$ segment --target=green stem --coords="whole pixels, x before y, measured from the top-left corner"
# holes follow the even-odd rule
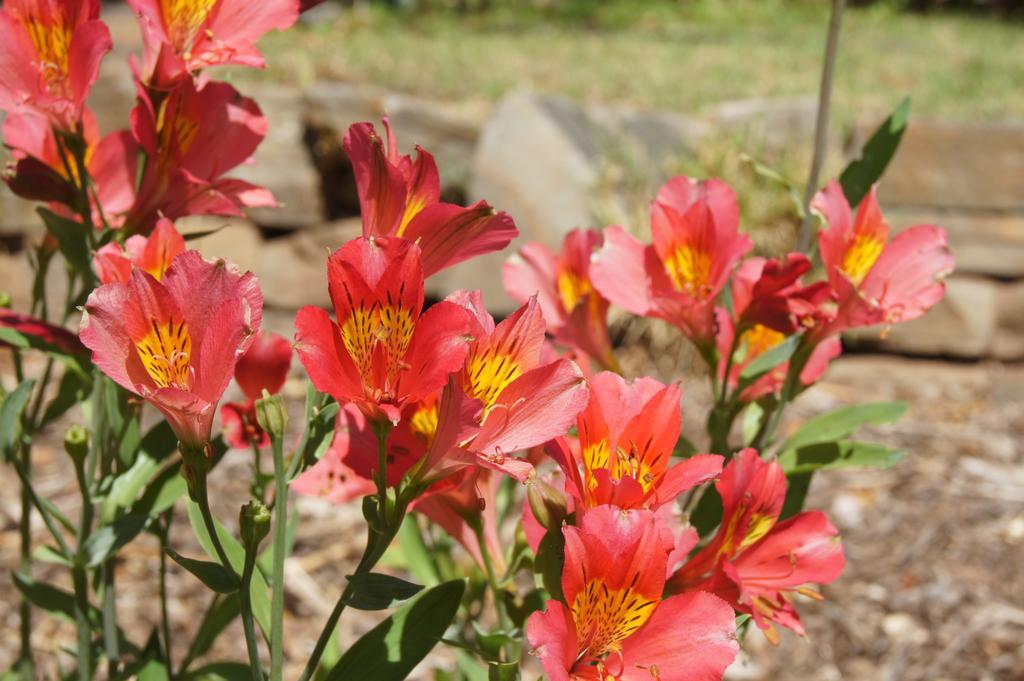
[[[43,519],[45,525],[65,556],[71,556],[70,547],[57,527],[49,513],[46,510],[41,500],[32,487],[27,471],[23,469],[21,462],[15,459],[12,464],[21,482],[23,492],[26,492],[33,506]]]
[[[825,56],[819,91],[819,98],[815,131],[815,142],[810,170],[803,203],[804,214],[797,237],[797,251],[806,252],[811,244],[811,235],[812,215],[809,209],[810,204],[817,191],[819,178],[824,162],[828,139],[828,126],[835,67],[838,56],[838,46],[841,22],[846,0],[832,0],[832,8],[827,36]]]
[[[86,565],[85,546],[91,532],[93,510],[89,486],[83,463],[80,459],[75,461],[76,475],[80,489],[82,506],[80,517],[80,526],[77,539],[77,555],[72,571],[75,602],[75,616],[78,635],[78,678],[82,681],[91,680],[93,665],[91,639],[91,627],[89,621],[89,589]]]
[[[171,631],[168,606],[167,575],[167,549],[169,545],[168,537],[173,516],[173,511],[167,511],[164,515],[165,521],[159,532],[160,548],[159,589],[161,604],[161,625],[164,642],[164,655],[168,676],[168,681],[174,681],[175,676],[173,671]]]
[[[196,502],[201,514],[205,528],[217,555],[223,567],[232,575],[237,575],[220,541],[212,513],[209,506],[207,483],[206,473],[197,473],[200,477],[196,485]]]
[[[483,562],[488,583],[494,599],[500,625],[505,632],[510,632],[513,627],[506,606],[504,598],[505,592],[498,583],[493,564],[485,539],[482,520],[479,515],[468,521],[476,536]]]
[[[265,492],[263,479],[261,450],[257,442],[252,442],[251,446],[253,457],[253,482],[251,486],[251,492],[253,496],[261,502],[265,502]]]
[[[102,564],[103,594],[103,603],[102,616],[105,653],[109,664],[109,671],[108,678],[115,678],[118,669],[120,656],[118,636],[116,605],[115,570],[114,559],[108,559]]]
[[[257,546],[247,546],[239,591],[240,609],[252,677],[253,681],[264,681],[264,677],[261,664],[252,608],[251,595],[251,583],[257,556]]]
[[[283,681],[283,633],[284,601],[284,562],[287,539],[287,488],[286,473],[283,458],[283,446],[282,437],[272,434],[272,446],[275,482],[273,560],[272,576],[273,586],[271,609],[271,681]]]
[[[21,508],[19,528],[20,534],[20,571],[26,575],[30,575],[32,562],[31,557],[31,530],[30,526],[32,506],[32,498],[30,492],[31,458],[31,443],[26,443],[21,448],[21,464],[26,472],[26,479],[21,481]],[[32,627],[31,618],[32,612],[31,603],[23,593],[21,598],[20,609],[21,660],[22,664],[27,666],[30,678],[33,665],[33,658],[31,644],[31,635]]]

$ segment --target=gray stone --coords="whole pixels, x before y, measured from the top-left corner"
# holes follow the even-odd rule
[[[921,318],[907,323],[894,325],[886,330],[875,328],[858,330],[848,335],[856,342],[882,350],[919,355],[946,356],[965,358],[989,357],[993,352],[998,320],[999,283],[981,278],[957,275],[948,279],[946,297]]]
[[[946,211],[931,209],[919,209],[897,208],[890,210],[887,201],[883,207],[893,229],[902,229],[914,224],[935,224],[947,230],[951,247],[956,258],[956,268],[958,272],[985,275],[1002,278],[1024,278],[1024,215],[995,211]]]
[[[213,232],[206,236],[188,241],[188,247],[199,251],[208,258],[222,258],[233,263],[243,270],[254,271],[259,277],[260,252],[264,245],[258,228],[252,223],[243,219],[214,216],[192,216],[176,220],[176,226],[181,233],[186,235],[204,232]]]
[[[782,98],[755,98],[726,102],[717,106],[712,115],[713,124],[719,132],[729,132],[741,136],[746,147],[767,151],[782,150],[796,145],[809,148],[813,145],[818,101],[814,95],[798,97]]]
[[[325,219],[325,213],[319,175],[305,141],[305,125],[302,112],[303,98],[297,90],[274,85],[274,87],[247,88],[247,95],[255,99],[268,119],[269,127],[267,136],[254,154],[253,163],[244,165],[231,174],[270,189],[282,206],[275,208],[256,208],[249,211],[249,217],[259,224],[276,227],[304,227],[319,224]]]
[[[880,198],[891,204],[985,210],[1024,210],[1024,123],[970,125],[914,121],[910,124],[880,187]],[[861,139],[873,130],[873,126],[859,126]]]
[[[997,318],[995,335],[993,347],[993,354],[996,358],[1006,360],[1017,360],[1024,359],[1024,281],[999,286],[996,299],[997,311]]]
[[[299,231],[286,237],[265,241],[259,251],[255,271],[260,279],[266,305],[279,308],[296,309],[306,305],[331,306],[327,285],[327,271],[326,264],[329,254],[348,240],[361,234],[361,224],[357,219],[340,221]]]

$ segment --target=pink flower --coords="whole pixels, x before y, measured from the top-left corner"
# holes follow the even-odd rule
[[[576,499],[576,507],[584,509],[609,504],[622,508],[647,508],[653,510],[673,501],[681,494],[697,485],[714,479],[721,471],[723,457],[716,455],[697,455],[670,465],[673,452],[681,431],[680,390],[677,384],[666,386],[651,378],[639,378],[629,383],[616,373],[601,372],[590,380],[590,401],[577,419],[578,447],[576,452],[565,445],[550,450],[565,472],[569,490]]]
[[[371,123],[358,123],[351,126],[344,140],[344,146],[353,166],[361,205],[364,236],[396,236],[418,242],[421,250],[424,276],[428,277],[441,270],[473,257],[503,249],[518,233],[511,218],[503,212],[496,212],[484,201],[465,207],[440,202],[440,179],[433,156],[417,146],[417,157],[415,161],[409,156],[400,155],[389,122],[384,119],[385,139],[380,138]]]
[[[228,171],[249,160],[267,133],[267,121],[254,101],[241,96],[233,87],[224,83],[209,82],[198,88],[187,78],[155,102],[140,86],[138,103],[132,112],[132,134],[137,145],[134,151],[129,147],[124,150],[123,160],[133,178],[138,150],[144,151],[147,159],[141,181],[125,225],[127,231],[146,233],[160,215],[173,219],[188,215],[207,214],[241,216],[245,207],[277,205],[269,190],[237,179],[222,177]]]
[[[104,284],[116,282],[126,283],[131,277],[132,269],[140,268],[160,281],[175,258],[186,250],[185,240],[176,229],[173,222],[165,218],[161,218],[149,237],[135,235],[128,238],[123,247],[115,241],[99,248],[94,258],[94,265],[100,282]]]
[[[795,593],[821,598],[809,585],[831,583],[842,573],[845,559],[837,530],[820,511],[803,512],[783,521],[779,520],[786,496],[786,477],[779,463],[762,461],[756,450],[741,450],[726,467],[716,486],[723,503],[723,518],[717,534],[704,548],[672,576],[668,585],[670,592],[709,590],[727,600],[741,612],[750,613],[772,643],[779,640],[773,624],[780,624],[802,635],[804,630],[791,602]]]
[[[75,334],[60,326],[54,325],[29,315],[20,313],[0,307],[0,328],[9,328],[25,336],[33,337],[54,348],[64,353],[74,355],[86,355],[89,353]],[[7,343],[0,340],[0,347],[10,347]]]
[[[116,383],[148,400],[163,413],[181,442],[193,447],[204,446],[210,439],[216,405],[231,379],[236,363],[250,346],[261,321],[263,300],[256,278],[250,273],[242,274],[223,260],[207,261],[196,251],[186,251],[177,257],[160,281],[137,267],[127,282],[108,283],[92,291],[86,303],[80,329],[81,340],[92,352],[93,362]]]
[[[450,378],[441,398],[436,433],[421,474],[436,477],[465,466],[480,465],[504,472],[523,482],[534,470],[529,461],[508,455],[542,444],[565,434],[586,404],[587,387],[579,368],[572,362],[564,359],[545,364],[541,360],[544,343],[544,322],[537,299],[533,298],[497,326],[485,309],[479,292],[461,292],[451,297],[473,313],[477,323],[472,343],[462,371]]]
[[[101,59],[113,47],[108,29],[99,19],[100,0],[7,0],[0,12],[0,109],[12,113],[38,113],[49,119],[53,126],[66,131],[76,131],[90,90],[97,78]]]
[[[145,43],[145,62],[142,70],[153,85],[165,87],[170,83],[205,68],[218,65],[235,64],[259,68],[264,67],[264,59],[254,45],[261,37],[272,29],[284,30],[295,22],[299,13],[299,0],[165,0],[127,0],[139,19]]]
[[[328,258],[328,286],[335,310],[336,322],[322,308],[302,307],[295,320],[297,352],[316,388],[342,402],[356,402],[371,420],[385,419],[398,424],[403,406],[424,400],[443,386],[449,374],[461,367],[472,339],[473,320],[467,311],[455,303],[444,301],[423,312],[424,288],[419,247],[408,240],[391,237],[361,238],[351,240]]]
[[[268,332],[261,332],[235,366],[235,379],[247,399],[239,403],[225,403],[221,408],[221,419],[225,438],[229,445],[236,448],[245,448],[253,444],[262,447],[269,445],[269,438],[256,420],[255,401],[260,399],[264,390],[273,395],[279,393],[284,384],[290,369],[292,353],[291,344],[280,335]]]
[[[737,341],[735,323],[726,310],[716,308],[717,322],[716,336],[720,359],[718,363],[718,375],[732,390],[738,387],[743,370],[758,357],[784,342],[788,336],[763,324],[753,324],[741,332]],[[832,360],[841,355],[842,347],[839,336],[831,336],[817,343],[800,372],[799,379],[801,385],[810,386],[819,380]],[[753,402],[765,396],[778,393],[782,388],[790,367],[790,361],[785,361],[775,367],[748,386],[739,396],[740,402]],[[726,376],[727,356],[734,347],[733,361]]]
[[[547,678],[553,681],[586,680],[651,681],[707,681],[721,678],[726,668],[733,662],[739,647],[735,637],[734,613],[727,603],[710,594],[697,592],[662,598],[666,569],[674,543],[651,511],[626,511],[603,505],[587,513],[579,527],[565,527],[565,566],[561,577],[564,601],[548,600],[545,611],[531,614],[526,625],[527,638],[542,661]]]
[[[889,242],[889,225],[881,214],[874,186],[861,203],[854,217],[838,182],[833,181],[813,199],[812,208],[822,215],[828,227],[819,233],[819,250],[837,300],[832,321],[815,332],[816,339],[849,328],[882,324],[888,325],[912,320],[922,315],[945,296],[944,277],[954,270],[954,258],[948,247],[946,231],[931,225],[915,225],[898,234]]]
[[[528,243],[508,259],[503,269],[503,281],[506,290],[512,298],[523,304],[536,294],[550,333],[557,342],[590,357],[604,368],[617,371],[618,365],[613,353],[607,327],[608,301],[595,290],[590,279],[590,262],[592,253],[603,244],[602,234],[596,230],[573,230],[566,236],[561,253],[556,256],[541,242]]]
[[[739,233],[739,212],[734,193],[728,185],[716,179],[699,182],[683,175],[671,180],[662,187],[652,207],[651,218],[653,245],[645,245],[618,226],[606,229],[604,246],[593,258],[590,272],[595,288],[611,302],[637,315],[661,318],[677,326],[700,347],[707,348],[713,344],[713,310],[715,299],[724,286],[736,264],[751,247],[750,237]]]
[[[828,282],[816,282],[804,287],[800,278],[811,269],[811,263],[803,253],[792,252],[788,254],[783,261],[753,256],[743,261],[732,278],[731,285],[733,315],[739,326],[761,325],[786,334],[791,334],[814,325],[823,314],[820,308],[831,299],[832,293]]]

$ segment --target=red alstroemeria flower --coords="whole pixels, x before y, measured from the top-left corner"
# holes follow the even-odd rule
[[[208,82],[198,88],[190,79],[185,79],[154,102],[144,88],[139,87],[138,105],[132,110],[132,134],[137,145],[134,157],[127,148],[124,159],[133,178],[138,148],[145,152],[148,160],[125,227],[132,232],[145,232],[161,215],[173,219],[189,215],[207,214],[241,216],[245,207],[277,205],[271,193],[266,189],[238,179],[222,177],[226,172],[249,160],[267,133],[267,121],[254,101],[241,95],[226,83]]]
[[[438,171],[432,155],[417,146],[417,159],[399,153],[389,122],[384,119],[385,139],[381,139],[371,123],[358,123],[351,126],[344,140],[344,146],[353,166],[361,205],[364,236],[396,236],[418,242],[421,250],[424,275],[428,277],[445,268],[479,255],[500,251],[519,234],[511,218],[505,212],[497,212],[483,200],[467,208],[440,202],[440,183]]]
[[[38,113],[49,119],[52,126],[68,131],[77,130],[88,94],[97,78],[102,57],[113,47],[109,32],[99,17],[101,0],[7,0],[0,11],[0,109],[12,113]]]
[[[241,273],[223,260],[207,261],[198,252],[189,250],[177,256],[160,281],[137,267],[127,282],[102,285],[91,293],[85,305],[80,332],[81,341],[92,351],[93,362],[115,382],[149,401],[163,413],[181,442],[191,447],[202,447],[210,438],[217,404],[230,381],[236,363],[250,345],[261,322],[263,298],[254,274]]]
[[[15,194],[27,199],[51,202],[52,209],[70,219],[81,220],[80,216],[64,207],[74,205],[78,198],[79,172],[72,154],[58,145],[56,133],[49,120],[35,114],[13,114],[6,117],[3,124],[4,144],[10,148],[15,162],[4,175],[4,179]],[[105,220],[113,227],[117,227],[115,216],[129,208],[134,197],[134,175],[130,175],[124,147],[125,138],[131,136],[125,131],[110,134],[101,139],[94,115],[87,107],[81,113],[80,128],[81,139],[85,146],[84,159],[95,190],[92,194],[94,224],[101,228]]]
[[[509,455],[538,445],[565,434],[586,404],[588,388],[576,363],[562,359],[546,364],[542,363],[545,327],[539,304],[535,297],[497,325],[485,309],[479,292],[461,292],[450,297],[471,310],[476,320],[475,337],[462,371],[450,378],[441,398],[436,433],[421,474],[430,478],[467,465],[482,465],[508,474],[523,482],[534,471],[531,462]]]
[[[242,449],[254,444],[260,447],[270,445],[269,436],[263,431],[256,418],[255,401],[261,398],[264,390],[273,395],[279,393],[284,384],[290,369],[292,353],[291,344],[280,335],[269,332],[261,332],[235,366],[235,379],[247,399],[242,403],[225,403],[221,408],[221,420],[225,439],[230,446]]]
[[[548,449],[565,472],[568,490],[576,499],[576,508],[588,508],[608,504],[623,508],[657,508],[674,500],[686,490],[715,478],[722,470],[723,457],[716,455],[697,455],[670,466],[672,453],[681,432],[680,391],[678,384],[665,385],[647,376],[629,383],[616,373],[601,372],[590,380],[590,401],[577,419],[578,449],[575,453],[568,445]]]
[[[667,563],[674,544],[652,512],[641,510],[626,511],[604,505],[587,513],[579,527],[565,527],[565,566],[562,577],[563,601],[547,601],[545,612],[534,612],[527,621],[526,636],[542,661],[547,678],[553,681],[649,681],[653,678],[668,681],[706,681],[720,678],[738,653],[733,608],[709,593],[693,592],[662,599]]]
[[[811,263],[803,253],[794,252],[789,254],[782,260],[753,257],[744,260],[736,271],[731,281],[732,306],[737,325],[746,328],[755,325],[761,325],[785,334],[790,334],[815,325],[823,316],[822,307],[833,298],[831,288],[827,282],[816,282],[806,286],[801,283],[801,276],[811,269]]]
[[[104,284],[116,282],[126,283],[131,277],[132,269],[139,268],[150,274],[157,280],[161,280],[175,258],[187,249],[184,239],[169,219],[161,218],[148,238],[137,234],[128,238],[123,246],[117,243],[109,243],[99,249],[94,257],[94,265],[100,282]]]
[[[25,336],[32,336],[66,354],[88,356],[88,351],[75,334],[62,327],[44,321],[32,316],[12,311],[4,308],[0,308],[0,328],[9,328]],[[5,342],[0,339],[0,347],[11,347]]]
[[[821,511],[803,512],[779,523],[779,519],[786,495],[786,477],[779,463],[763,461],[754,449],[744,449],[726,467],[716,486],[724,506],[722,524],[712,541],[673,575],[669,582],[669,590],[675,593],[699,589],[709,590],[730,601],[736,609],[750,614],[772,643],[779,640],[773,624],[779,624],[803,635],[803,628],[791,601],[795,594],[821,598],[809,585],[830,583],[840,576],[845,564],[844,552],[836,529]]]
[[[595,291],[590,279],[590,261],[592,253],[603,245],[603,237],[600,231],[576,229],[570,232],[564,240],[562,251],[556,257],[547,246],[539,242],[528,243],[507,260],[503,269],[503,284],[510,297],[523,304],[533,295],[537,296],[549,331],[558,343],[578,351],[597,362],[602,368],[618,371],[618,364],[613,353],[607,327],[608,300]]]
[[[731,390],[738,387],[743,370],[758,357],[786,340],[787,335],[761,324],[755,324],[744,329],[737,340],[735,322],[724,308],[716,308],[717,325],[716,338],[720,357],[717,368],[719,380],[725,381]],[[830,362],[842,353],[842,345],[838,336],[831,336],[817,343],[800,372],[799,381],[804,386],[809,386],[817,382],[824,373]],[[738,397],[743,402],[751,402],[767,395],[778,393],[782,388],[790,367],[790,362],[786,361],[775,367],[746,388]],[[726,378],[727,356],[734,349],[733,359]]]
[[[739,212],[734,192],[728,185],[715,178],[700,182],[680,175],[666,183],[659,192],[651,211],[652,245],[645,245],[620,227],[610,227],[605,230],[603,248],[596,253],[592,261],[590,271],[594,287],[611,302],[637,315],[661,318],[675,325],[700,347],[710,348],[713,343],[713,309],[715,299],[724,286],[736,264],[752,247],[750,237],[739,233]]]
[[[316,388],[342,402],[356,402],[371,420],[385,419],[398,424],[403,406],[424,400],[443,386],[450,373],[459,369],[467,355],[474,325],[471,315],[459,305],[442,300],[423,313],[424,288],[419,246],[403,238],[361,238],[351,240],[328,258],[329,291],[335,308],[336,322],[323,309],[312,307],[301,308],[295,320],[297,351]]]
[[[828,226],[819,233],[819,250],[837,300],[834,319],[814,334],[818,338],[850,328],[882,324],[889,325],[918,318],[945,296],[944,277],[954,270],[954,259],[944,230],[931,225],[915,225],[901,232],[889,241],[889,226],[881,213],[874,186],[862,202],[854,216],[838,182],[833,181],[813,199],[812,208],[821,214]]]
[[[140,21],[146,48],[144,72],[154,86],[163,86],[205,68],[218,65],[236,64],[258,68],[264,67],[264,59],[255,46],[260,37],[274,29],[283,30],[295,23],[299,13],[298,0],[143,0],[127,0]]]

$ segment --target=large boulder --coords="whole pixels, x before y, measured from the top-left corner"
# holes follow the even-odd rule
[[[608,164],[618,161],[645,168],[653,185],[668,176],[669,167],[683,155],[691,152],[707,129],[702,123],[683,116],[606,107],[585,107],[560,97],[518,91],[503,99],[481,133],[474,159],[468,199],[483,199],[512,216],[521,234],[508,252],[480,258],[444,273],[440,281],[464,287],[482,287],[490,305],[499,310],[511,309],[511,301],[503,294],[499,267],[510,251],[528,241],[539,241],[558,249],[565,235],[576,227],[600,226],[599,199],[612,205],[611,213],[625,214],[629,211],[621,205],[614,182],[607,181]]]

